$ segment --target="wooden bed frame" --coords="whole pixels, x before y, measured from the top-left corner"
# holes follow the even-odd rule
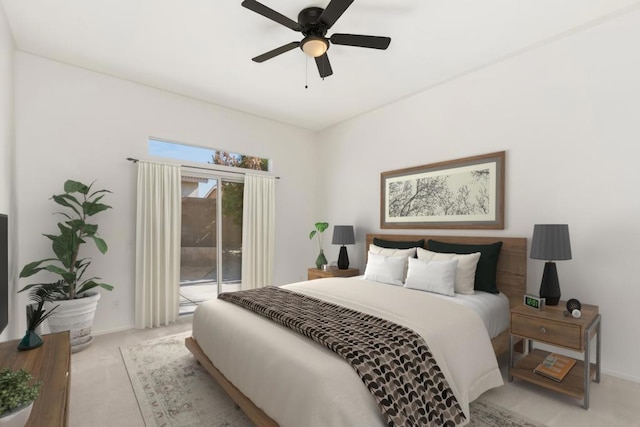
[[[397,241],[412,241],[424,239],[426,244],[429,239],[451,243],[474,244],[489,244],[499,241],[503,242],[497,267],[497,288],[508,297],[511,307],[522,303],[526,288],[526,264],[527,242],[526,238],[496,237],[451,236],[402,235],[390,234],[367,234],[365,250],[368,254],[368,249],[374,238]],[[192,337],[188,337],[185,341],[186,346],[199,362],[257,427],[277,427],[278,424],[259,408],[219,371]],[[492,345],[497,356],[508,351],[509,341],[509,331],[507,330],[492,340]]]

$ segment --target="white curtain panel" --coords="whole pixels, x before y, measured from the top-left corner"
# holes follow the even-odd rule
[[[181,166],[139,161],[138,166],[137,193],[136,253],[135,314],[135,328],[156,327],[169,324],[177,319],[179,310],[179,294],[181,227]]]
[[[273,279],[273,272],[275,240],[275,177],[246,175],[244,183],[242,254],[242,289],[249,289],[272,285]]]

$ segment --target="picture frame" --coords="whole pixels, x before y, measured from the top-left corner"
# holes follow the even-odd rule
[[[397,170],[381,173],[380,225],[382,229],[504,229],[505,151],[492,153]]]

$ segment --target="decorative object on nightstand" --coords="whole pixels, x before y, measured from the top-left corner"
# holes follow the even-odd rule
[[[559,303],[561,295],[555,262],[557,260],[568,260],[572,258],[571,251],[568,224],[535,224],[534,229],[530,257],[532,259],[546,260],[545,266],[540,288],[539,295],[544,298],[547,305],[554,306]]]
[[[317,268],[321,269],[323,265],[327,264],[327,260],[324,254],[323,249],[323,232],[329,227],[329,223],[325,222],[318,222],[314,224],[314,229],[309,235],[309,239],[313,239],[313,237],[317,235],[318,239],[319,249],[319,254],[317,258],[315,263]]]
[[[571,369],[576,363],[575,359],[556,353],[550,353],[545,358],[534,370],[535,373],[544,376],[557,382],[562,382]]]
[[[580,318],[581,316],[581,312],[582,306],[579,300],[575,299],[569,299],[567,302],[566,306],[567,310],[567,314],[572,316],[575,318]]]
[[[355,239],[353,226],[349,225],[335,225],[333,235],[332,244],[337,244],[341,245],[338,261],[338,269],[348,269],[349,265],[349,260],[346,245],[351,244],[355,244]]]

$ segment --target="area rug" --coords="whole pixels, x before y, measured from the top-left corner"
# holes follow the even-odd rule
[[[146,427],[254,427],[251,422],[209,375],[196,361],[184,344],[185,338],[191,335],[191,331],[152,340],[133,346],[120,348]],[[471,404],[471,421],[468,425],[472,427],[544,427],[543,425],[524,418],[513,412],[481,398]]]

